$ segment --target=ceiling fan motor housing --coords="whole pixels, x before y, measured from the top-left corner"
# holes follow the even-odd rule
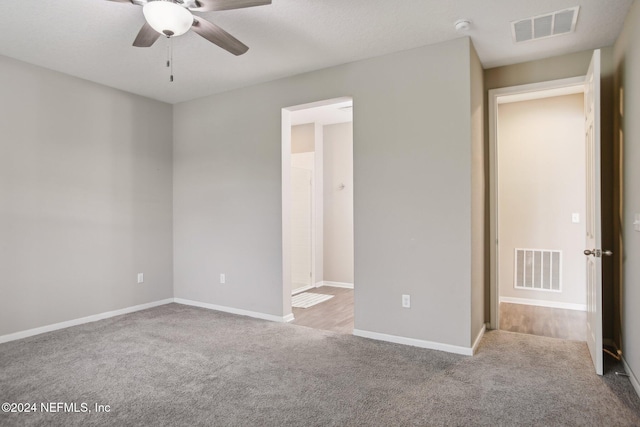
[[[181,35],[187,32],[193,24],[193,16],[189,10],[173,1],[150,1],[143,6],[143,13],[147,22],[155,31],[168,37]]]

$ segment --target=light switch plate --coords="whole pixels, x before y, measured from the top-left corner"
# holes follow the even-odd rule
[[[640,214],[636,213],[634,216],[634,224],[633,222],[634,227],[634,231],[640,231]]]
[[[143,273],[138,273],[137,276],[137,283],[139,284],[144,282],[144,277]]]
[[[402,307],[405,308],[410,308],[411,303],[410,300],[410,295],[408,295],[404,294],[403,296],[402,294]]]
[[[572,223],[580,223],[580,214],[578,213],[572,213]]]

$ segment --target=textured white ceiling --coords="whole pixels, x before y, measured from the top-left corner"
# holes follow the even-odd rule
[[[1,0],[0,5],[0,54],[130,92],[171,103],[184,101],[236,88],[335,65],[453,39],[460,36],[452,25],[459,18],[470,18],[473,23],[467,34],[472,38],[485,69],[492,67],[612,45],[619,33],[632,0],[303,0],[273,0],[273,5],[229,11],[209,12],[199,14],[224,28],[251,48],[244,56],[235,57],[191,32],[174,39],[174,83],[168,83],[169,74],[165,66],[167,42],[161,38],[152,48],[135,48],[131,45],[144,20],[141,7],[105,0]],[[576,32],[570,35],[516,45],[511,40],[510,21],[577,5],[581,6]]]

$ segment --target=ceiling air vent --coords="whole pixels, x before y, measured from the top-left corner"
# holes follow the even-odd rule
[[[511,22],[513,40],[517,43],[557,36],[570,33],[575,31],[576,24],[579,10],[579,6],[562,10],[521,20]]]

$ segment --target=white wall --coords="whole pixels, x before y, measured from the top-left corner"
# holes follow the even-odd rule
[[[0,262],[0,335],[16,332],[172,297],[172,110],[171,106],[0,56]],[[144,284],[136,284],[137,272],[144,273]]]
[[[354,265],[353,216],[353,127],[352,122],[324,126],[324,262],[324,281],[354,284]]]
[[[323,258],[324,246],[324,187],[323,182],[324,178],[324,166],[323,161],[324,155],[323,132],[323,126],[318,123],[309,123],[293,126],[291,126],[291,154],[292,162],[299,161],[303,158],[307,161],[312,161],[313,165],[301,166],[313,171],[313,246],[312,251],[313,267],[312,284],[315,286],[321,284],[324,279],[324,262]],[[311,154],[311,157],[306,157],[302,154]],[[285,305],[289,305],[288,296]]]
[[[314,222],[312,215],[314,205],[313,200],[313,184],[312,179],[314,171],[315,156],[313,152],[301,152],[291,155],[291,272],[292,292],[312,285],[312,266],[313,256],[312,252],[313,240],[312,235]],[[292,150],[296,143],[296,138],[292,134]]]
[[[622,344],[623,356],[634,374],[636,391],[640,392],[638,381],[640,377],[640,336],[638,329],[640,322],[640,264],[640,232],[635,231],[633,225],[634,215],[640,212],[640,149],[640,67],[640,46],[637,42],[640,38],[640,2],[635,1],[625,21],[624,28],[615,46],[615,61],[617,73],[617,122],[623,134],[621,151],[624,155],[623,172],[623,211],[620,219],[621,229],[621,240],[624,246],[623,260],[622,313]]]
[[[281,209],[281,108],[350,95],[354,101],[354,175],[355,281],[363,286],[355,288],[355,325],[357,329],[466,347],[471,346],[471,133],[471,46],[468,37],[305,74],[174,105],[174,246],[175,296],[280,316],[287,310],[283,293]],[[412,294],[412,309],[401,308],[401,294]],[[227,273],[227,285],[217,285],[217,274]]]
[[[583,93],[534,100],[502,104],[498,106],[498,168],[499,234],[500,296],[586,305],[585,259],[583,253],[585,246],[585,193],[584,104]],[[514,288],[514,248],[561,250],[563,263],[561,292],[526,290]],[[580,223],[572,223],[572,213],[579,213]]]

